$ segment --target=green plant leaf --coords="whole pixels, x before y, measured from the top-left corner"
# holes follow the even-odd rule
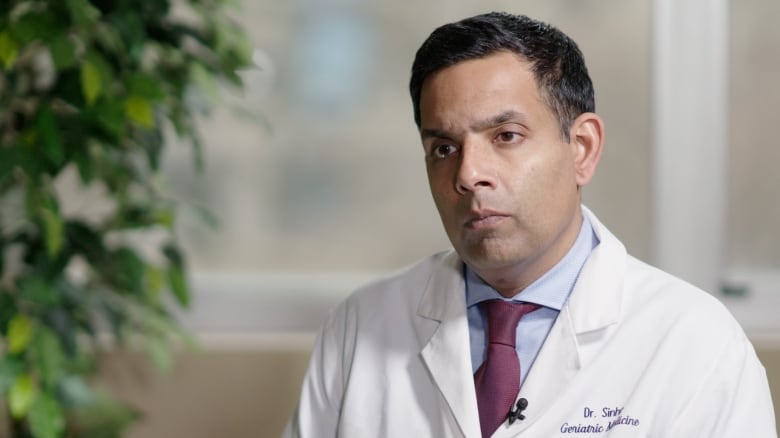
[[[84,98],[88,105],[92,105],[99,96],[103,86],[99,67],[89,60],[85,60],[82,65],[81,72],[81,82]]]
[[[155,125],[153,109],[151,102],[143,97],[131,95],[124,102],[125,113],[131,121],[145,128],[153,128]]]
[[[183,262],[183,258],[180,251],[177,247],[171,244],[163,248],[163,253],[168,259],[171,264],[177,266],[182,266]]]
[[[93,160],[88,151],[83,149],[74,153],[72,157],[75,162],[78,169],[81,180],[83,184],[88,185],[92,181],[95,176],[96,164]]]
[[[16,378],[8,393],[8,405],[13,417],[19,419],[27,415],[38,392],[38,389],[32,377],[28,374],[22,374]]]
[[[4,355],[0,361],[0,394],[6,394],[8,390],[19,375],[24,372],[25,364],[21,358],[9,355]]]
[[[77,57],[77,63],[70,68],[58,71],[55,84],[51,90],[51,94],[70,106],[82,110],[86,107],[82,83],[82,60]],[[71,130],[72,140],[66,143],[80,145],[79,140],[82,134],[77,130]],[[74,115],[76,121],[83,121],[80,114]],[[71,127],[71,124],[66,125]]]
[[[6,287],[0,284],[0,327],[4,328],[0,332],[0,338],[3,332],[7,333],[7,329],[11,319],[19,312],[18,303],[16,299]],[[9,244],[9,240],[4,242],[5,248],[10,248],[13,243]]]
[[[59,340],[52,330],[42,326],[37,330],[30,346],[31,357],[34,367],[39,370],[40,376],[46,388],[53,388],[64,371],[65,359]]]
[[[122,434],[122,430],[140,417],[138,411],[127,405],[113,399],[103,391],[96,391],[94,401],[86,405],[77,406],[69,412],[69,419],[73,420],[74,429],[79,430],[79,436],[95,438],[119,438]]]
[[[195,168],[198,172],[203,172],[204,166],[203,141],[197,129],[193,127],[189,134],[192,143],[193,149],[193,164]]]
[[[188,307],[190,298],[187,284],[184,272],[184,261],[178,249],[172,245],[167,245],[163,250],[164,255],[168,258],[169,262],[168,273],[169,284],[174,295],[179,303],[184,307]]]
[[[144,45],[148,39],[145,31],[146,25],[144,19],[148,20],[148,17],[144,16],[150,6],[156,3],[168,3],[166,2],[148,2],[142,12],[139,8],[124,8],[121,21],[115,22],[115,26],[119,34],[121,35],[125,50],[124,55],[128,56],[134,61],[140,63]]]
[[[9,323],[7,336],[8,340],[8,351],[12,354],[18,354],[26,349],[32,337],[34,330],[34,325],[32,320],[24,314],[19,313],[14,316]]]
[[[75,407],[87,405],[91,404],[95,402],[96,396],[86,381],[81,377],[77,375],[72,375],[62,378],[59,386],[63,399],[63,403]]]
[[[159,224],[163,226],[168,229],[173,231],[175,223],[175,211],[171,208],[160,208],[155,211],[153,216],[154,222]]]
[[[58,305],[60,296],[57,292],[47,280],[41,276],[29,276],[19,281],[19,289],[21,297],[26,301],[44,307]]]
[[[124,134],[124,129],[126,122],[125,110],[121,101],[113,99],[102,99],[93,106],[94,116],[105,133],[109,135],[111,140],[103,140],[108,142],[121,140]],[[101,148],[105,146],[93,139],[92,145],[99,144]]]
[[[156,369],[161,372],[168,372],[172,367],[172,362],[173,358],[168,343],[161,339],[155,336],[151,336],[146,338],[146,350],[151,362]]]
[[[120,345],[125,343],[125,334],[124,330],[125,316],[120,307],[116,306],[109,302],[103,301],[100,307],[102,315],[109,325],[114,336]]]
[[[150,265],[146,267],[145,275],[146,283],[146,294],[152,303],[158,303],[161,290],[165,284],[165,276],[161,269],[156,268]]]
[[[125,46],[122,40],[119,29],[117,27],[105,22],[97,22],[95,26],[93,36],[98,43],[109,51],[116,54],[122,54],[125,50]]]
[[[47,393],[41,393],[33,402],[30,408],[28,419],[31,431],[36,438],[56,438],[61,437],[65,427],[65,418],[60,405],[56,399],[51,395]]]
[[[203,64],[195,62],[191,64],[190,71],[190,79],[193,83],[200,91],[206,99],[207,102],[211,105],[216,104],[219,99],[219,94],[216,82],[213,75]]]
[[[57,70],[63,70],[72,67],[76,60],[76,48],[75,44],[67,34],[61,34],[59,37],[52,39],[48,46],[55,66]]]
[[[201,221],[212,229],[216,230],[220,224],[220,219],[213,211],[206,207],[193,204],[188,205],[191,209]]]
[[[101,17],[100,11],[96,8],[87,0],[67,0],[67,4],[70,11],[71,18],[75,26],[79,28],[83,28],[87,27]]]
[[[43,222],[45,241],[47,253],[52,258],[58,255],[64,244],[64,223],[59,214],[52,209],[46,207],[41,209],[41,218]]]
[[[12,147],[8,148],[0,147],[0,185],[6,178],[10,177],[11,173],[18,163],[17,157],[19,154],[16,147],[12,145]]]
[[[114,80],[114,72],[112,66],[100,52],[96,50],[91,50],[86,53],[83,59],[80,78],[82,91],[84,98],[88,105],[92,105],[99,97],[109,92]]]
[[[125,229],[144,228],[150,227],[156,224],[162,225],[170,229],[168,225],[172,217],[169,209],[160,208],[154,209],[147,205],[142,206],[138,205],[128,205],[123,211],[123,219],[120,226]]]
[[[144,98],[155,101],[159,100],[165,97],[165,93],[161,87],[159,79],[150,75],[142,73],[129,74],[126,84],[128,90],[128,94]]]
[[[31,180],[26,186],[25,195],[25,212],[27,217],[30,221],[34,221],[38,215],[42,197],[40,187],[37,186],[40,184],[39,177],[28,170],[25,161],[29,160],[22,160],[25,168],[30,176]],[[22,152],[26,152],[29,150],[25,147]]]
[[[43,105],[36,118],[36,127],[40,137],[41,143],[46,154],[52,163],[59,166],[63,162],[64,156],[64,151],[61,143],[60,132],[53,113],[48,105]]]
[[[70,241],[73,242],[75,252],[82,254],[88,263],[96,266],[110,258],[99,231],[82,222],[73,221],[67,223],[67,231]]]
[[[145,149],[150,169],[156,173],[160,168],[160,158],[164,145],[164,139],[161,130],[145,130],[145,131],[137,134],[136,137],[140,145]]]
[[[35,40],[44,40],[48,37],[57,33],[52,31],[57,29],[58,21],[49,8],[44,9],[43,8],[33,9],[18,18],[9,29],[12,33],[15,39],[23,46]]]
[[[111,277],[113,281],[112,285],[122,293],[138,294],[143,293],[145,265],[142,259],[132,250],[128,248],[120,248],[110,254],[110,263],[102,266],[103,273]]]
[[[173,265],[168,270],[169,282],[172,291],[178,302],[184,307],[189,307],[189,293],[182,267],[177,265]]]
[[[5,70],[9,70],[13,66],[18,54],[18,47],[8,31],[4,31],[0,33],[0,62]]]
[[[90,305],[87,301],[77,302],[78,303],[68,302],[62,305],[62,307],[56,307],[46,314],[46,322],[56,334],[60,349],[66,362],[66,367],[71,371],[72,359],[77,358],[84,346],[83,341],[87,336],[94,339],[97,337],[93,326],[93,322],[87,312],[89,311]]]

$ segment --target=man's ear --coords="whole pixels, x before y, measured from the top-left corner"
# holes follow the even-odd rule
[[[573,122],[570,129],[570,142],[574,155],[574,160],[575,176],[578,187],[582,187],[590,181],[594,174],[600,158],[604,141],[604,124],[600,117],[594,113],[587,112],[580,115]]]

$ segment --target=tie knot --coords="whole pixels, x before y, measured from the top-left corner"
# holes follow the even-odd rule
[[[482,308],[485,310],[488,324],[488,343],[496,343],[515,347],[516,329],[521,318],[526,314],[538,309],[541,306],[530,303],[524,303],[500,300],[489,300],[481,303]]]

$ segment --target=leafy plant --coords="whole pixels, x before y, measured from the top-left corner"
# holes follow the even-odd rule
[[[144,349],[159,368],[169,365],[171,342],[186,336],[171,317],[172,306],[187,306],[189,298],[184,259],[174,233],[177,204],[165,197],[159,175],[164,144],[175,135],[194,145],[195,166],[201,166],[200,140],[196,126],[198,115],[213,104],[219,80],[241,86],[237,71],[249,63],[249,42],[227,13],[227,0],[3,0],[0,4],[0,335],[0,389],[14,437],[116,436],[136,415],[88,384],[105,334],[120,344]],[[164,237],[149,251],[137,243],[150,241],[148,233]],[[63,189],[70,175],[71,191]]]

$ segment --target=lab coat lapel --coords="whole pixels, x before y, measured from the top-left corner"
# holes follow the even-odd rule
[[[518,395],[528,400],[528,406],[524,412],[526,419],[509,427],[505,424],[494,434],[495,438],[515,436],[530,427],[547,412],[551,409],[579,372],[599,350],[606,337],[587,336],[597,341],[583,342],[583,334],[592,335],[611,326],[619,321],[621,305],[621,291],[626,265],[627,256],[624,246],[598,220],[588,209],[583,207],[584,212],[589,218],[600,243],[590,254],[564,307],[559,314],[538,355]]]
[[[420,353],[435,384],[443,396],[464,436],[469,437],[480,437],[480,431],[478,411],[471,367],[468,326],[465,301],[465,285],[462,273],[462,263],[454,252],[443,259],[443,267],[434,272],[418,307],[418,315],[422,318],[416,328],[418,335],[424,345]]]

